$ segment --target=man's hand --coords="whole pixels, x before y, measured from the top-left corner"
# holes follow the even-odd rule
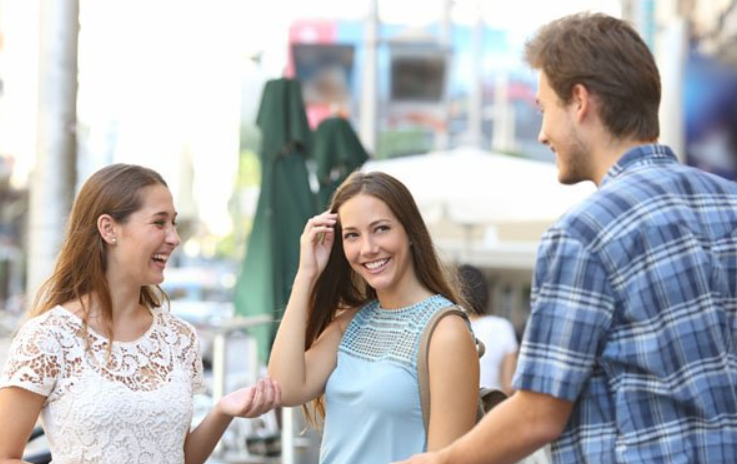
[[[546,394],[520,390],[490,411],[476,427],[450,445],[435,452],[416,455],[407,460],[392,464],[449,464],[514,463],[531,454],[546,444],[556,439],[564,430],[572,411],[573,402],[561,399]]]

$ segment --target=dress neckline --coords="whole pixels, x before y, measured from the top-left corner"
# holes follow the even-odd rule
[[[445,299],[441,294],[435,294],[410,305],[398,308],[383,308],[377,298],[376,303],[376,309],[383,314],[397,314],[402,313],[411,312],[419,308],[423,308],[428,304],[433,302],[436,300]]]
[[[112,341],[116,345],[131,346],[136,345],[149,338],[150,335],[158,324],[157,323],[157,312],[155,309],[147,308],[152,317],[151,323],[144,333],[138,337],[132,340],[125,341],[114,339]],[[83,327],[84,322],[81,317],[60,305],[58,305],[52,310],[56,310],[73,321],[81,327]],[[108,337],[99,333],[88,324],[87,326],[87,330],[92,336],[105,342],[110,341]]]

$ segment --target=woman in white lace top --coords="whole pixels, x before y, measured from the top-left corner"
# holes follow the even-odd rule
[[[76,198],[69,220],[67,232],[53,275],[39,291],[28,321],[21,328],[12,345],[0,383],[0,463],[19,462],[28,437],[40,414],[55,464],[204,463],[233,417],[256,417],[280,403],[280,388],[269,379],[261,379],[255,387],[238,390],[222,398],[198,426],[190,431],[193,393],[202,387],[202,365],[196,333],[190,325],[168,313],[168,299],[159,287],[167,261],[180,242],[176,229],[176,214],[168,186],[158,173],[140,166],[116,164],[98,171],[84,185]]]

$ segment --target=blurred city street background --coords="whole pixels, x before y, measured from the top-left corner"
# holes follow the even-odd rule
[[[662,75],[661,141],[672,146],[683,162],[737,180],[737,0],[585,0],[499,2],[490,0],[334,0],[249,2],[238,0],[0,0],[0,365],[4,363],[10,340],[36,289],[52,269],[74,192],[91,173],[106,165],[121,162],[146,165],[162,173],[173,192],[183,246],[167,264],[165,288],[172,298],[172,310],[201,330],[210,390],[196,402],[201,412],[219,395],[252,381],[262,373],[271,335],[283,308],[295,268],[297,240],[303,219],[324,208],[332,188],[354,168],[385,171],[405,182],[414,195],[442,255],[449,265],[471,264],[481,268],[489,281],[492,313],[508,318],[520,334],[529,313],[528,298],[536,247],[541,234],[556,218],[595,189],[591,183],[566,187],[558,185],[553,154],[536,140],[541,120],[535,102],[536,78],[521,57],[525,41],[542,23],[578,11],[597,11],[631,20],[654,53]],[[259,421],[235,422],[211,462],[316,462],[318,436],[303,429],[300,413],[286,411],[281,432],[274,413]],[[264,91],[267,82],[285,86],[297,81],[298,93],[303,139],[276,140],[283,128],[270,126],[278,111]],[[291,182],[272,183],[262,176],[274,158],[271,149],[300,161],[288,174]],[[290,205],[295,197],[308,198],[303,205]]]

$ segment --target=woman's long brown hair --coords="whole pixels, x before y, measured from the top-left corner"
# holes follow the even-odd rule
[[[141,166],[122,164],[114,164],[97,171],[84,184],[75,199],[68,222],[65,238],[60,251],[53,274],[40,288],[27,317],[38,316],[61,304],[76,300],[82,305],[82,317],[85,335],[88,327],[92,298],[99,307],[103,330],[109,338],[108,351],[112,345],[112,301],[106,276],[107,264],[107,245],[98,231],[97,220],[102,214],[108,214],[119,223],[125,223],[133,213],[140,209],[143,203],[142,190],[153,185],[168,185],[157,172]],[[149,308],[160,307],[168,298],[158,286],[146,286],[141,288],[139,303]]]
[[[353,172],[334,193],[330,208],[330,212],[337,213],[346,202],[360,194],[369,195],[385,203],[404,227],[410,243],[413,268],[420,282],[433,293],[440,294],[457,304],[466,305],[462,294],[455,288],[456,278],[441,264],[426,225],[411,194],[404,184],[390,175],[380,172],[361,173]],[[335,238],[329,259],[325,269],[320,276],[310,296],[308,310],[308,319],[306,328],[305,349],[309,349],[322,333],[335,318],[338,311],[357,309],[377,297],[376,292],[357,274],[351,268],[345,256],[342,243],[342,229],[339,220],[335,227]],[[313,411],[323,419],[325,415],[324,397],[322,396],[313,401]],[[315,414],[305,407],[305,413],[311,423],[316,424]]]

